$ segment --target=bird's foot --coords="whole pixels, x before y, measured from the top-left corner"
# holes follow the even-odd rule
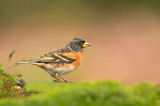
[[[63,78],[64,82],[70,82],[68,80],[64,79]]]
[[[64,81],[58,80],[53,80],[53,82],[62,82]]]
[[[70,82],[68,80],[63,78],[60,76],[57,77],[65,82]]]

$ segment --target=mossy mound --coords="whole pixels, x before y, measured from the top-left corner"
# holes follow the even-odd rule
[[[21,97],[30,96],[32,94],[36,93],[36,91],[27,91],[25,87],[25,81],[23,79],[19,79],[21,76],[21,74],[15,75],[11,75],[7,73],[5,73],[7,72],[3,70],[3,67],[0,63],[0,99],[6,98],[10,98]]]
[[[52,105],[59,106],[68,106],[66,105],[73,106],[124,106],[159,106],[160,104],[160,86],[155,84],[146,83],[142,83],[131,86],[126,85],[120,82],[110,81],[100,81],[96,82],[90,82],[72,83],[68,83],[38,82],[28,82],[27,85],[27,89],[42,92],[37,95],[36,95],[21,99],[17,98],[11,99],[13,98],[4,99],[0,100],[0,105],[7,105],[5,106],[11,105],[32,106],[37,106],[35,105],[42,106],[48,106]]]

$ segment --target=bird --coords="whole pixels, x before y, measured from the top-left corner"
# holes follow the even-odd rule
[[[85,48],[92,45],[90,45],[90,44],[81,38],[75,38],[69,42],[64,48],[56,49],[55,51],[51,52],[48,53],[43,55],[38,58],[29,60],[24,62],[19,62],[15,64],[30,64],[35,65],[43,69],[47,72],[53,77],[54,77],[56,82],[70,82],[66,79],[65,79],[62,77],[61,76],[69,73],[73,71],[78,68],[81,63],[82,59],[82,56]]]

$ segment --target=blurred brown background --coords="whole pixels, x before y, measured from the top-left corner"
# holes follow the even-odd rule
[[[7,56],[12,49],[17,50],[12,60],[12,64],[20,61],[24,59],[33,59],[58,48],[64,47],[67,43],[75,37],[79,37],[84,39],[92,45],[92,46],[85,49],[82,63],[77,70],[65,76],[67,79],[77,81],[86,81],[107,79],[114,80],[119,80],[130,84],[147,81],[152,82],[160,82],[160,11],[160,2],[155,0],[154,1],[146,0],[106,0],[68,0],[64,1],[56,0],[0,0],[0,61],[7,69],[8,58]],[[11,74],[20,73],[24,74],[23,78],[28,81],[50,81],[54,79],[51,76],[43,70],[38,67],[30,65],[19,65],[11,70]]]

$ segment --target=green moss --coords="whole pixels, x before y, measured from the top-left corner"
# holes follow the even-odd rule
[[[23,75],[19,74],[15,75],[11,75],[7,73],[3,70],[3,67],[0,63],[0,99],[5,98],[9,98],[13,97],[11,98],[19,97],[30,96],[30,95],[39,93],[39,92],[31,90],[31,91],[26,90],[25,86],[25,82],[22,82],[23,81],[25,80],[22,79],[18,80],[18,78],[19,78]],[[21,86],[20,83],[17,82],[20,82],[21,80]],[[23,83],[23,86],[22,84]]]
[[[38,82],[28,82],[27,85],[27,89],[42,92],[40,93],[26,98],[20,99],[16,99],[16,97],[13,101],[11,98],[5,99],[0,100],[0,105],[22,105],[33,106],[37,105],[42,106],[48,106],[52,105],[59,106],[57,105],[66,106],[66,105],[73,106],[159,106],[160,104],[160,89],[159,85],[152,84],[148,83],[142,83],[131,86],[128,86],[120,82],[108,81],[99,81],[97,82],[90,82],[72,83],[68,83]]]
[[[14,96],[18,95],[18,91],[17,93],[14,88],[11,87],[14,86],[16,84],[17,80],[13,75],[10,75],[6,73],[3,69],[3,67],[0,63],[0,98],[9,97],[16,97]]]

